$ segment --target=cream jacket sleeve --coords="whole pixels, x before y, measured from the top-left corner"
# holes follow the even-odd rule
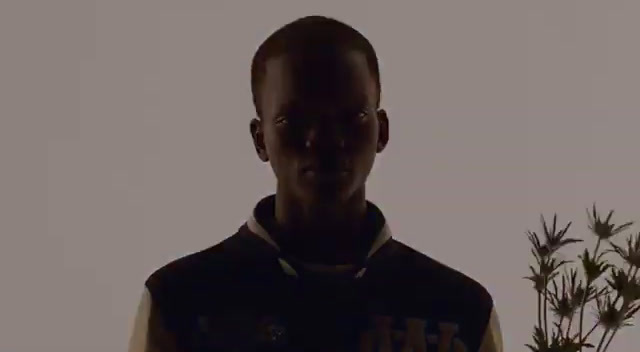
[[[503,343],[501,329],[500,324],[497,313],[494,306],[491,312],[490,318],[485,331],[480,347],[479,352],[504,352],[503,347]]]
[[[165,328],[161,318],[156,309],[154,309],[153,300],[149,291],[145,286],[134,320],[132,333],[130,339],[128,352],[179,352],[176,346],[175,337]]]

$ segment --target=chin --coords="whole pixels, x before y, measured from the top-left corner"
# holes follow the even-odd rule
[[[307,202],[311,203],[326,204],[339,204],[351,198],[357,189],[356,181],[352,173],[346,173],[338,177],[315,177],[314,175],[304,174],[297,181],[298,195]]]
[[[348,200],[353,194],[350,187],[345,185],[341,187],[340,186],[326,187],[315,187],[311,189],[305,189],[304,192],[305,198],[311,203],[315,203],[323,205],[327,205],[336,204],[342,203]]]

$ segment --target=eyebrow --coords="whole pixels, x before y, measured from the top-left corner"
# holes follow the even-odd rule
[[[285,115],[293,113],[303,112],[305,109],[302,104],[296,101],[286,103],[282,103],[276,110],[276,117]],[[361,98],[356,100],[355,102],[342,106],[340,110],[344,112],[351,112],[358,111],[369,108],[369,103],[365,96]]]
[[[289,103],[283,103],[277,107],[275,117],[277,117],[289,114],[293,111],[294,111],[299,108],[298,107],[296,103],[292,102],[287,102]]]

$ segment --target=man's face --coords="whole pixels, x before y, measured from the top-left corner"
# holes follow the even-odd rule
[[[362,190],[373,165],[376,153],[381,152],[388,142],[388,121],[385,112],[377,107],[378,94],[376,84],[367,64],[365,56],[357,51],[345,51],[331,54],[321,54],[301,53],[278,56],[267,61],[265,74],[258,99],[261,109],[261,120],[252,120],[251,131],[258,154],[263,161],[269,161],[277,178],[279,190],[305,202],[327,202],[346,201],[357,191]]]

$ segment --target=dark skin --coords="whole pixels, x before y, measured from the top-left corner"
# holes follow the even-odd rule
[[[258,156],[264,162],[269,162],[275,174],[277,181],[275,219],[280,228],[278,240],[286,241],[296,254],[303,259],[335,264],[351,262],[363,240],[362,228],[366,205],[365,184],[377,154],[385,149],[389,136],[389,124],[386,112],[378,107],[379,94],[374,77],[367,64],[364,54],[351,50],[341,50],[331,54],[290,53],[271,58],[266,63],[266,70],[258,99],[261,112],[260,118],[251,120],[250,130]]]

